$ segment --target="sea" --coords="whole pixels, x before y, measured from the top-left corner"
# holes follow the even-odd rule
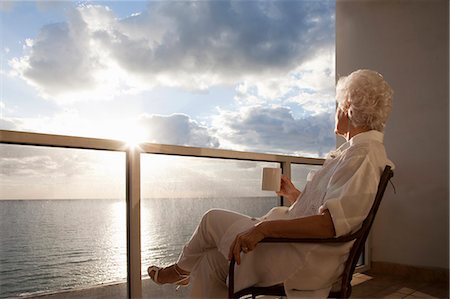
[[[43,200],[0,200],[0,298],[30,297],[73,289],[87,288],[111,283],[126,282],[127,271],[126,250],[126,208],[125,199],[97,199]],[[141,200],[141,243],[142,275],[146,277],[146,268],[150,265],[168,265],[176,261],[183,246],[189,239],[204,213],[213,208],[228,209],[254,217],[260,217],[279,204],[278,197],[236,197],[234,198],[151,198]]]

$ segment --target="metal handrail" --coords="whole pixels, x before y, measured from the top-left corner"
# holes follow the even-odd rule
[[[162,144],[143,142],[135,149],[142,153],[187,156],[196,157],[230,159],[269,162],[280,162],[278,163],[288,162],[297,164],[316,165],[322,165],[324,160],[319,158],[309,158],[297,156],[239,151],[221,149]],[[125,152],[131,149],[124,141],[110,139],[83,137],[38,133],[4,130],[0,130],[0,143],[9,144],[69,148],[99,150],[118,151]]]

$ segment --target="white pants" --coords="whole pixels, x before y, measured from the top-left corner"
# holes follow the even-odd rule
[[[188,243],[184,247],[176,264],[182,269],[191,272],[191,281],[192,289],[190,298],[227,298],[227,290],[226,279],[228,275],[228,269],[229,265],[228,261],[223,254],[218,251],[218,246],[222,237],[230,226],[238,220],[249,217],[241,214],[225,210],[215,209],[209,211],[203,215],[202,219]]]
[[[228,294],[226,282],[229,265],[228,260],[224,257],[225,251],[219,252],[218,248],[222,238],[230,227],[235,223],[240,226],[237,222],[244,219],[253,219],[248,216],[225,210],[213,209],[204,214],[201,221],[188,243],[184,246],[177,263],[181,269],[191,272],[191,298],[227,298]],[[235,273],[235,291],[253,285],[266,286],[284,282],[288,298],[300,298],[327,297],[330,287],[323,288],[313,291],[295,291],[297,278],[290,276],[305,263],[305,255],[300,252],[311,252],[307,250],[299,250],[298,246],[306,248],[312,246],[317,249],[317,245],[299,244],[295,246],[289,246],[274,243],[259,245],[259,250],[255,250],[242,256],[240,270],[247,265],[251,271],[239,271],[239,268]],[[314,273],[309,270],[299,278],[299,282],[305,282],[315,278]],[[328,252],[320,257],[328,264],[327,256],[333,255]],[[320,264],[320,260],[313,263]],[[328,248],[334,252],[334,248]],[[263,264],[257,261],[265,261]],[[274,212],[279,212],[276,208]]]

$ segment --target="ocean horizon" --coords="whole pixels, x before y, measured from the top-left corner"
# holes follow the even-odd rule
[[[126,206],[125,199],[15,199],[11,200],[0,200],[0,298],[25,297],[74,289],[86,288],[113,283],[126,282],[127,277],[126,250]],[[208,210],[214,208],[228,209],[255,217],[262,216],[279,203],[278,197],[229,197],[227,198],[149,198],[141,200],[141,244],[142,272],[143,278],[147,275],[145,270],[150,264],[167,265],[176,261],[183,245],[187,242],[203,214]]]

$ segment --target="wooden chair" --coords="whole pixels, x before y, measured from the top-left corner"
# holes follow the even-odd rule
[[[287,243],[343,243],[355,240],[354,244],[350,250],[348,258],[345,264],[345,267],[341,276],[340,287],[337,291],[332,289],[328,297],[331,298],[349,298],[352,290],[351,283],[352,277],[358,260],[363,250],[367,238],[386,188],[389,180],[394,176],[390,166],[386,166],[381,176],[374,202],[369,214],[363,222],[361,228],[352,234],[335,238],[303,238],[297,239],[275,238],[265,238],[260,242],[268,242],[272,243],[276,242]],[[234,293],[234,276],[235,260],[232,258],[229,268],[229,286],[228,290],[229,298],[239,298],[247,295],[251,295],[253,299],[259,295],[286,296],[283,284],[267,287],[250,287]]]

